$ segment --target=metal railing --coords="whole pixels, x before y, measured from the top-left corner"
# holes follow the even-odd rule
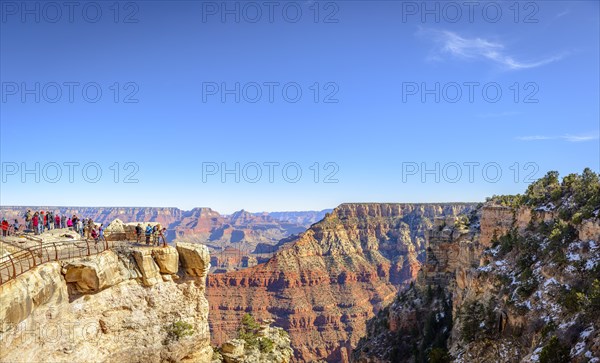
[[[87,240],[69,241],[64,241],[44,243],[34,247],[25,248],[20,251],[0,257],[0,286],[9,281],[39,265],[49,262],[85,257],[98,254],[114,247],[114,241],[97,241]]]

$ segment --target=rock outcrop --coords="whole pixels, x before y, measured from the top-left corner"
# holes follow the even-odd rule
[[[203,283],[205,283],[210,267],[210,258],[208,248],[203,245],[187,243],[177,243],[177,250],[181,259],[183,268],[184,268],[186,273],[191,276],[196,276],[200,278]]]
[[[195,272],[192,276],[178,269],[177,251],[174,247],[162,248],[130,247],[104,252],[98,255],[64,262],[49,262],[35,268],[0,287],[0,362],[27,362],[42,361],[65,362],[151,362],[179,361],[184,362],[211,362],[212,353],[208,321],[208,303],[205,296],[205,282],[209,257],[201,247],[194,246],[196,259],[185,259],[186,270]],[[182,335],[182,325],[186,330]]]
[[[343,204],[304,233],[290,240],[268,262],[240,271],[208,276],[207,293],[211,309],[209,316],[214,343],[220,344],[234,337],[241,316],[248,311],[258,319],[272,319],[290,334],[296,361],[308,361],[322,359],[332,362],[344,362],[358,340],[365,332],[365,321],[394,298],[399,288],[408,284],[415,278],[425,255],[425,233],[436,216],[459,215],[475,207],[468,204]]]
[[[281,363],[286,363],[290,362],[293,356],[293,351],[290,345],[290,339],[288,334],[283,329],[271,326],[272,321],[267,320],[257,325],[255,331],[246,333],[243,339],[232,339],[222,344],[220,348],[213,355],[213,363],[245,363],[258,362]]]
[[[93,293],[117,284],[129,278],[133,274],[125,266],[120,263],[118,256],[114,253],[103,253],[89,259],[79,259],[66,263],[62,269],[66,283],[73,283],[80,293]]]

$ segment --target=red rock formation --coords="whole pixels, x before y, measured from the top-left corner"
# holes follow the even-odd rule
[[[399,287],[415,279],[420,266],[418,258],[424,251],[424,231],[430,227],[435,216],[453,215],[472,209],[472,205],[424,204],[344,204],[337,208],[327,217],[287,244],[267,262],[245,270],[208,276],[207,295],[211,311],[209,315],[214,343],[219,344],[232,337],[243,314],[250,311],[258,319],[273,319],[290,334],[296,359],[300,361],[323,359],[332,362],[344,362],[366,329],[365,322],[394,297]]]

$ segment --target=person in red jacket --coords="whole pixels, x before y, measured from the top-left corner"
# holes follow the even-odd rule
[[[36,212],[33,217],[32,222],[32,224],[34,232],[36,235],[39,234],[38,226],[39,220],[39,214]]]
[[[5,237],[8,235],[9,224],[5,217],[4,219],[3,217],[2,223],[1,221],[2,236]]]
[[[55,218],[55,229],[59,229],[60,228],[61,220],[60,216],[58,213]]]

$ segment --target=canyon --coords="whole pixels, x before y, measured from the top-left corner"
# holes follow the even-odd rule
[[[91,330],[110,351],[100,351],[79,338],[75,347],[62,338],[50,347],[34,347],[26,358],[34,360],[44,355],[61,360],[89,356],[99,361],[124,358],[123,348],[106,338],[117,339],[124,346],[139,344],[134,352],[150,356],[150,361],[205,361],[210,358],[228,362],[262,361],[389,363],[394,362],[600,362],[600,183],[597,175],[587,168],[582,175],[568,175],[561,184],[553,172],[529,186],[524,195],[491,197],[484,203],[436,203],[414,204],[386,203],[344,203],[299,234],[290,234],[273,244],[278,249],[263,263],[248,258],[243,269],[210,273],[209,247],[179,240],[174,247],[142,247],[131,245],[103,252],[93,258],[47,263],[1,286],[3,302],[0,315],[4,360],[14,358],[32,342],[26,339],[35,326],[63,322],[97,322],[98,328]],[[203,208],[187,222],[182,216],[175,226],[209,238],[220,216]],[[228,220],[237,226],[270,225],[272,216],[240,212]],[[107,237],[130,240],[135,224],[114,220],[107,231]],[[191,323],[192,335],[169,340],[169,326]],[[302,216],[287,215],[292,223],[306,221]],[[254,326],[252,335],[245,335],[243,326]],[[169,306],[156,302],[167,293]],[[234,249],[230,252],[231,264],[237,263]],[[161,345],[146,335],[158,335]],[[261,324],[248,322],[249,316]]]
[[[280,249],[266,263],[238,271],[209,275],[207,282],[207,296],[210,308],[209,318],[213,342],[220,344],[234,335],[241,317],[247,312],[260,319],[271,319],[290,334],[296,361],[310,361],[347,362],[354,346],[366,331],[366,321],[393,300],[399,290],[415,279],[425,255],[425,234],[437,217],[462,215],[475,208],[475,204],[398,204],[358,203],[340,205],[305,232],[282,243]]]

